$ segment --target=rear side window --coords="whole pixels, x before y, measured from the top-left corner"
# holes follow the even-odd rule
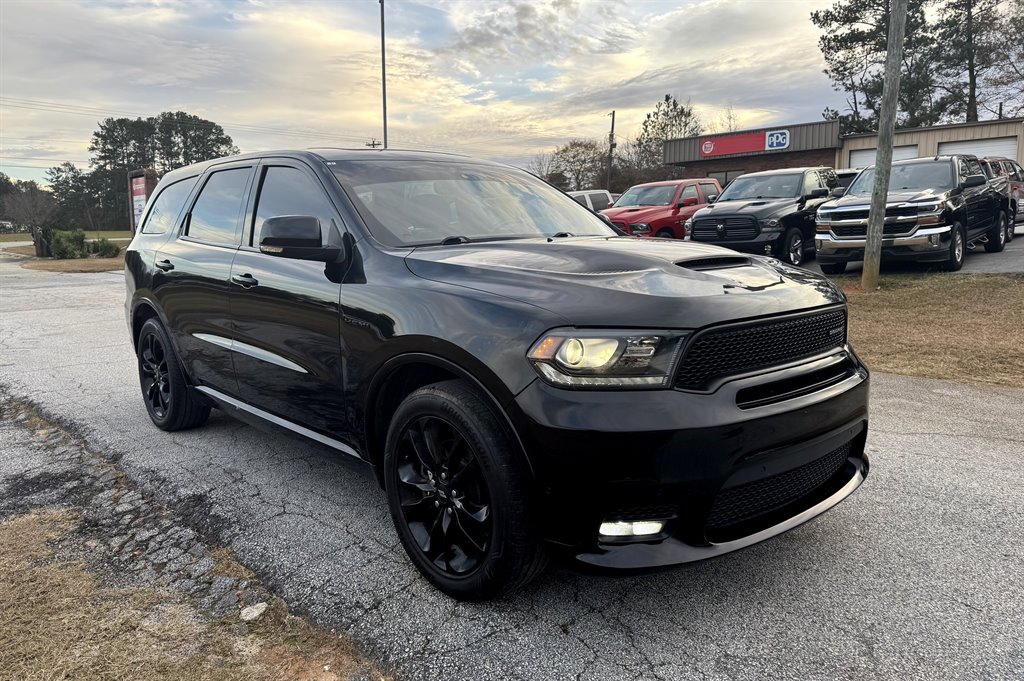
[[[297,168],[284,166],[272,166],[264,169],[254,221],[253,238],[251,245],[259,245],[263,222],[268,218],[289,215],[315,216],[320,222],[322,236],[334,219],[334,209],[319,182]]]
[[[572,195],[571,198],[580,204],[586,207],[587,203],[586,194],[580,194],[578,195]]]
[[[216,172],[211,175],[204,186],[192,209],[187,232],[188,236],[194,239],[217,244],[236,244],[240,213],[251,168],[236,168]]]
[[[602,210],[608,207],[609,203],[608,196],[602,192],[596,192],[589,194],[589,196],[593,210]]]
[[[1015,180],[1020,181],[1024,181],[1024,169],[1020,166],[1014,163],[1010,164],[1011,174]]]
[[[196,176],[170,184],[157,195],[140,231],[145,234],[162,234],[174,229],[176,218],[180,213],[184,203],[195,184]]]

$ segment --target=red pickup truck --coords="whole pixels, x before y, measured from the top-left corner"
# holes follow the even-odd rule
[[[697,210],[716,198],[722,190],[718,181],[712,178],[695,179],[654,182],[636,185],[623,193],[613,206],[600,212],[608,217],[614,225],[629,234],[639,236],[683,239],[685,235],[685,223]]]

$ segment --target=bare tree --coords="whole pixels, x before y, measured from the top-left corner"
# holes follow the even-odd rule
[[[14,190],[4,196],[3,212],[18,226],[29,228],[32,234],[37,256],[49,256],[49,223],[57,208],[57,204],[50,192],[42,189],[33,181],[23,181],[14,183]]]
[[[596,185],[598,176],[605,162],[605,151],[603,147],[596,139],[574,138],[565,145],[557,148],[552,156],[552,162],[556,171],[563,173],[568,180],[571,189],[580,190]]]
[[[556,170],[553,154],[542,151],[533,156],[527,166],[528,171],[541,178],[547,180]]]

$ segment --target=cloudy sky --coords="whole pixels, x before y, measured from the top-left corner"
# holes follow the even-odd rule
[[[809,13],[830,3],[818,0],[386,0],[387,19],[389,144],[394,147],[445,149],[523,165],[534,155],[576,136],[607,136],[610,110],[617,110],[616,131],[621,140],[635,134],[643,117],[666,92],[688,100],[713,124],[731,104],[743,127],[818,120],[823,107],[843,102],[821,73],[823,66]],[[169,110],[183,110],[221,123],[242,151],[323,145],[357,147],[381,135],[379,5],[376,0],[277,2],[273,0],[106,0],[0,0],[0,169],[15,178],[42,179],[44,169],[67,159],[88,168],[88,140],[98,120],[108,116],[147,116]]]

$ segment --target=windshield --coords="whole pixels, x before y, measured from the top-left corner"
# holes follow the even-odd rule
[[[889,191],[936,189],[943,189],[952,188],[953,184],[952,164],[946,161],[925,161],[927,162],[893,165],[891,169],[889,187]],[[871,167],[861,172],[855,181],[850,187],[847,193],[857,195],[868,195],[872,194],[875,178],[875,168]]]
[[[615,201],[614,207],[639,206],[666,206],[671,204],[678,185],[655,185],[653,186],[638,186],[630,188]]]
[[[415,246],[437,244],[449,237],[462,237],[470,241],[573,235],[615,236],[616,232],[602,219],[561,192],[525,172],[512,168],[459,161],[387,160],[328,161],[330,167],[376,239],[389,246]]]
[[[724,201],[737,200],[786,198],[795,198],[798,194],[803,178],[802,172],[793,174],[781,174],[761,176],[742,176],[735,179],[723,192],[715,203],[720,203]]]

